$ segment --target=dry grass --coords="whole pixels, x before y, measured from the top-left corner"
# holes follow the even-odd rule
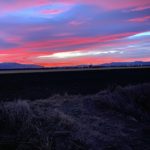
[[[65,96],[56,95],[47,99],[32,101],[27,100],[23,101],[2,102],[0,106],[0,149],[5,150],[9,149],[14,150],[89,150],[148,150],[150,146],[150,84],[143,84],[141,85],[122,87],[118,87],[114,89],[109,89],[100,92],[94,95],[84,96],[78,95],[70,96],[66,94]]]

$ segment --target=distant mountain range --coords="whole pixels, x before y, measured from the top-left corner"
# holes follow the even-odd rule
[[[32,68],[30,69],[35,68],[44,68],[41,66],[29,64],[25,64],[13,63],[9,62],[7,63],[0,63],[0,69],[28,69]]]
[[[136,62],[116,62],[108,63],[100,65],[100,66],[105,67],[126,67],[139,66],[150,66],[150,62],[134,61]]]
[[[136,67],[141,66],[150,66],[150,62],[134,61],[136,62],[115,62],[102,64],[96,65],[84,65],[76,66],[62,67],[51,67],[56,69],[58,68],[58,69],[62,68],[60,69],[65,68],[90,68],[94,67],[92,68],[97,67],[95,68],[102,67],[134,67],[138,66]],[[25,64],[13,63],[10,62],[6,63],[0,63],[0,67],[1,71],[3,69],[36,69],[45,68],[45,67],[37,65],[29,64]]]
[[[58,67],[61,68],[98,68],[103,67],[101,68],[107,67],[105,68],[110,67],[140,67],[144,66],[142,67],[146,66],[150,66],[150,62],[136,61],[134,62],[115,62],[102,64],[92,65],[80,65],[76,66],[62,67]]]

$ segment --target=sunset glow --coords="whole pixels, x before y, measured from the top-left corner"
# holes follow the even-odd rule
[[[98,64],[114,62],[135,61],[150,61],[150,0],[127,0],[123,1],[117,0],[106,0],[102,1],[98,0],[24,0],[26,1],[18,0],[4,0],[0,2],[0,63],[5,62],[13,62],[27,64],[34,64],[48,67],[57,66],[67,66],[87,64]]]

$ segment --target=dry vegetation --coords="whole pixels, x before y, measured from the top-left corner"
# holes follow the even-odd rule
[[[72,96],[66,95],[62,96],[56,95],[47,99],[32,101],[27,100],[21,101],[21,100],[9,102],[1,102],[0,107],[0,150],[8,150],[6,149],[15,150],[149,150],[150,146],[150,84],[144,84],[140,85],[123,87],[118,87],[114,89],[109,89],[100,92],[94,95],[85,96],[77,95]]]

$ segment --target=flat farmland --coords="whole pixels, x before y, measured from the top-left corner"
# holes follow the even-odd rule
[[[73,95],[78,94],[85,95],[94,94],[104,89],[108,88],[112,90],[119,85],[123,86],[136,84],[149,83],[150,81],[150,67],[131,67],[127,68],[105,68],[99,69],[95,68],[87,69],[51,69],[53,70],[47,69],[25,70],[4,70],[0,71],[0,101],[7,101],[19,99],[28,99],[33,100],[46,98],[58,94],[62,95],[66,94]]]

